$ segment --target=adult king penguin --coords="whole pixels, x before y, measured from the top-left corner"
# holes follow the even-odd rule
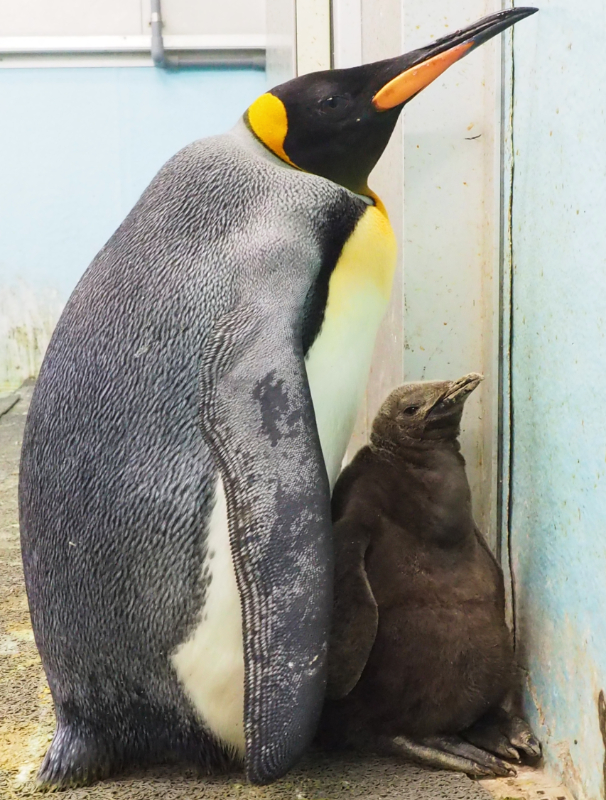
[[[20,489],[22,551],[33,627],[54,702],[58,727],[38,776],[43,786],[63,786],[89,782],[132,764],[169,758],[193,761],[207,769],[232,757],[244,759],[250,781],[269,782],[291,768],[313,736],[322,707],[331,604],[330,484],[336,477],[366,381],[375,334],[389,298],[396,248],[384,207],[367,187],[367,178],[386,145],[403,105],[458,59],[536,9],[505,10],[410,54],[360,67],[312,74],[289,81],[258,98],[231,133],[193,143],[168,162],[88,269],[70,299],[53,335],[35,390],[23,444]]]

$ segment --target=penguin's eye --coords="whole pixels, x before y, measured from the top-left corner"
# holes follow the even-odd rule
[[[405,408],[403,413],[407,415],[412,416],[419,410],[419,406],[410,406],[406,408]]]
[[[321,102],[321,107],[323,111],[327,111],[345,108],[348,104],[348,98],[344,96],[338,95],[334,95],[323,99]]]

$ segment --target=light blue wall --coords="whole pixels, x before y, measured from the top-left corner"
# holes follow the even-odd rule
[[[160,166],[180,148],[193,140],[228,130],[256,96],[265,90],[265,73],[249,70],[207,70],[168,72],[147,68],[0,69],[0,95],[1,99],[0,150],[2,165],[0,188],[0,280],[4,282],[17,275],[37,283],[59,289],[63,296],[69,293],[91,259],[116,228]]]
[[[529,678],[528,704],[546,747],[548,766],[562,775],[577,797],[593,800],[604,797],[604,748],[598,720],[598,693],[606,687],[606,39],[606,4],[601,0],[539,0],[540,13],[515,30],[514,182],[513,229],[514,280],[513,353],[513,561],[517,606],[517,626]]]
[[[152,68],[73,68],[65,69],[0,69],[0,394],[12,390],[37,370],[61,307],[90,261],[117,227],[161,165],[180,148],[193,140],[229,130],[256,96],[265,91],[265,73],[251,70],[186,70],[166,72]]]

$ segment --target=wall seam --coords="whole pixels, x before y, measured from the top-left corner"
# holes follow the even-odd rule
[[[516,630],[515,609],[516,591],[512,566],[513,555],[511,521],[513,505],[512,489],[513,469],[513,451],[512,363],[513,329],[513,201],[515,161],[513,124],[514,100],[513,29],[505,35],[501,53],[501,85],[500,222],[498,319],[498,388],[497,433],[497,558],[503,569],[505,579],[508,621],[516,644]]]
[[[512,626],[514,649],[517,648],[516,600],[516,588],[515,571],[513,561],[513,534],[512,527],[513,505],[514,451],[515,439],[515,422],[513,384],[514,309],[514,272],[513,215],[515,172],[514,112],[515,104],[515,68],[514,51],[515,31],[512,29],[510,54],[511,64],[510,82],[511,87],[509,116],[511,159],[508,213],[509,255],[509,303],[508,358],[507,362],[508,376],[508,466],[507,523],[506,531],[507,539],[507,553],[511,584]]]

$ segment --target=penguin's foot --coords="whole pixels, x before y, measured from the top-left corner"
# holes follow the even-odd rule
[[[385,754],[400,756],[425,766],[462,772],[476,778],[493,777],[508,777],[516,774],[516,770],[511,766],[492,754],[469,743],[454,735],[433,735],[414,740],[405,736],[398,736],[393,738],[381,737],[380,751]]]
[[[95,781],[108,777],[112,769],[112,764],[106,749],[96,743],[86,740],[79,734],[67,726],[59,724],[55,733],[37,777],[37,786],[39,790],[48,791],[59,789],[73,788],[89,784]]]
[[[534,764],[541,756],[541,744],[535,736],[527,722],[521,718],[508,713],[500,708],[489,712],[468,729],[462,732],[462,737],[475,746],[486,750],[498,756],[519,762],[524,760]]]

